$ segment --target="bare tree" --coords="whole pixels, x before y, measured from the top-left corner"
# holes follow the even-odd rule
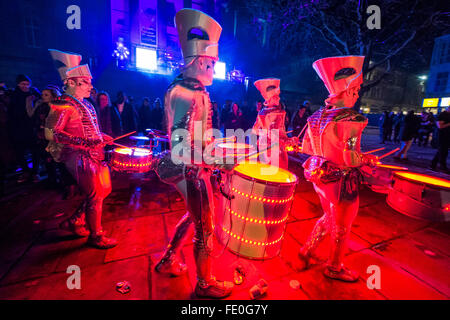
[[[418,48],[417,43],[421,41],[432,47],[434,37],[449,29],[449,15],[439,8],[440,2],[413,0],[390,0],[374,1],[370,3],[366,0],[312,0],[308,1],[292,0],[246,0],[248,10],[254,17],[254,25],[255,29],[265,41],[264,46],[268,46],[277,54],[281,56],[299,54],[299,50],[306,50],[309,55],[323,57],[327,55],[362,55],[366,57],[362,73],[366,75],[378,68],[385,72],[377,72],[377,76],[365,81],[361,87],[360,98],[369,90],[378,84],[389,72],[394,61],[396,66],[420,59],[424,62],[419,50],[414,51],[405,59],[404,49]],[[367,20],[375,13],[367,10],[370,5],[377,5],[381,10],[381,29],[369,29]],[[355,105],[356,110],[360,105],[360,99]]]

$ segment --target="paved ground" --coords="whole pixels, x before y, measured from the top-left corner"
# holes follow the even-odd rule
[[[184,204],[174,189],[161,183],[152,173],[144,176],[114,175],[113,180],[113,193],[105,200],[103,222],[108,234],[118,238],[119,246],[105,251],[85,247],[85,239],[77,239],[58,229],[58,224],[69,216],[80,199],[62,200],[59,190],[47,190],[42,183],[10,188],[11,193],[0,201],[0,299],[196,299],[192,292],[195,282],[195,270],[192,252],[192,243],[188,241],[182,251],[182,256],[189,268],[188,275],[178,278],[166,278],[154,273],[153,268],[172,234],[177,221],[184,213]],[[450,299],[450,223],[435,223],[413,219],[396,212],[386,204],[385,195],[376,193],[364,186],[361,190],[361,206],[351,234],[346,264],[360,272],[360,282],[349,284],[328,280],[322,276],[323,265],[317,264],[307,271],[298,271],[297,252],[321,213],[320,204],[311,184],[301,179],[296,191],[292,211],[288,221],[280,257],[264,261],[254,261],[240,258],[226,250],[214,262],[218,277],[232,279],[233,269],[238,263],[243,266],[247,275],[243,283],[236,288],[230,299],[249,299],[248,289],[262,277],[268,282],[269,288],[265,299]],[[426,169],[435,149],[413,147],[409,155],[410,162],[400,164],[414,170],[446,178],[450,177]],[[81,290],[68,290],[66,269],[71,265],[78,265],[81,269]],[[381,289],[370,290],[366,284],[368,266],[380,267]],[[368,128],[364,136],[363,150],[379,148],[377,130]],[[131,291],[125,295],[115,291],[115,283],[124,280],[131,282]],[[291,170],[302,178],[301,162],[304,156],[290,162]],[[325,259],[328,243],[324,243],[319,249],[319,256]],[[292,279],[301,283],[299,288],[291,286]],[[397,146],[387,143],[386,152]],[[399,164],[386,158],[386,163]]]

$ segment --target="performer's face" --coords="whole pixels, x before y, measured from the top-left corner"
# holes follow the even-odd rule
[[[271,97],[268,102],[268,106],[278,106],[280,103],[280,97],[278,95],[274,95],[276,96]]]
[[[90,97],[92,88],[91,79],[87,78],[77,78],[76,80],[75,78],[76,87],[75,89],[76,93],[79,97],[86,98]]]
[[[197,58],[195,62],[194,61],[197,71],[197,78],[204,86],[208,86],[212,85],[213,81],[214,71],[214,67],[216,62],[214,59],[207,57],[200,57],[198,58]]]
[[[343,92],[342,93],[338,99],[338,103],[336,105],[338,106],[351,108],[356,102],[359,96],[359,92],[360,86],[356,86],[356,87],[351,88]]]

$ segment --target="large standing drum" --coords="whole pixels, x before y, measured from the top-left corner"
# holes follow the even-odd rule
[[[374,192],[387,194],[393,181],[394,173],[396,171],[408,171],[408,168],[404,167],[397,166],[391,165],[379,164],[373,169],[373,173],[370,177],[365,177],[365,181]]]
[[[148,149],[133,147],[129,148],[118,148],[114,149],[111,156],[110,163],[112,169],[119,172],[130,173],[144,173],[149,171],[151,166],[152,160],[152,151]]]
[[[406,215],[416,218],[434,221],[450,221],[450,181],[422,174],[405,172],[395,172],[393,185],[388,194],[387,203],[394,209]]]
[[[224,196],[220,210],[224,210],[224,219],[218,228],[222,235],[218,237],[233,252],[244,257],[255,259],[266,259],[276,257],[280,252],[286,224],[293,200],[296,186],[298,180],[296,176],[288,171],[267,164],[257,163],[242,163],[236,167],[232,173],[222,184],[224,194],[229,195],[231,201]]]

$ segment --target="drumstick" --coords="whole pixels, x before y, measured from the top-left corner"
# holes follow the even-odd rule
[[[308,125],[308,123],[306,124],[305,125],[297,137],[300,137],[301,135],[304,131]]]
[[[279,144],[280,143],[275,143],[265,149],[258,152],[259,151],[252,152],[254,153],[247,155],[249,156],[245,156],[241,158],[239,158],[244,160],[249,159],[259,155],[260,154],[266,151]],[[243,161],[239,161],[237,162],[241,162]]]
[[[386,148],[383,147],[381,148],[380,148],[368,151],[363,153],[364,154],[370,154],[375,152],[380,151]]]
[[[126,148],[130,148],[128,147],[114,142],[112,144],[119,147]]]
[[[121,136],[115,138],[110,141],[115,141],[130,135],[136,133],[136,131],[135,131],[128,133]]]
[[[399,150],[401,149],[399,148],[397,148],[381,156],[377,157],[378,159],[378,160],[386,157],[394,153]]]
[[[152,129],[146,129],[146,133],[147,132],[152,135],[156,136],[157,138],[164,139],[168,140],[168,135],[162,134],[160,134],[156,132]]]
[[[234,141],[232,142],[236,141],[236,137],[234,136],[230,136],[232,137],[218,138],[214,139],[217,140],[219,142],[224,142],[230,140]]]

